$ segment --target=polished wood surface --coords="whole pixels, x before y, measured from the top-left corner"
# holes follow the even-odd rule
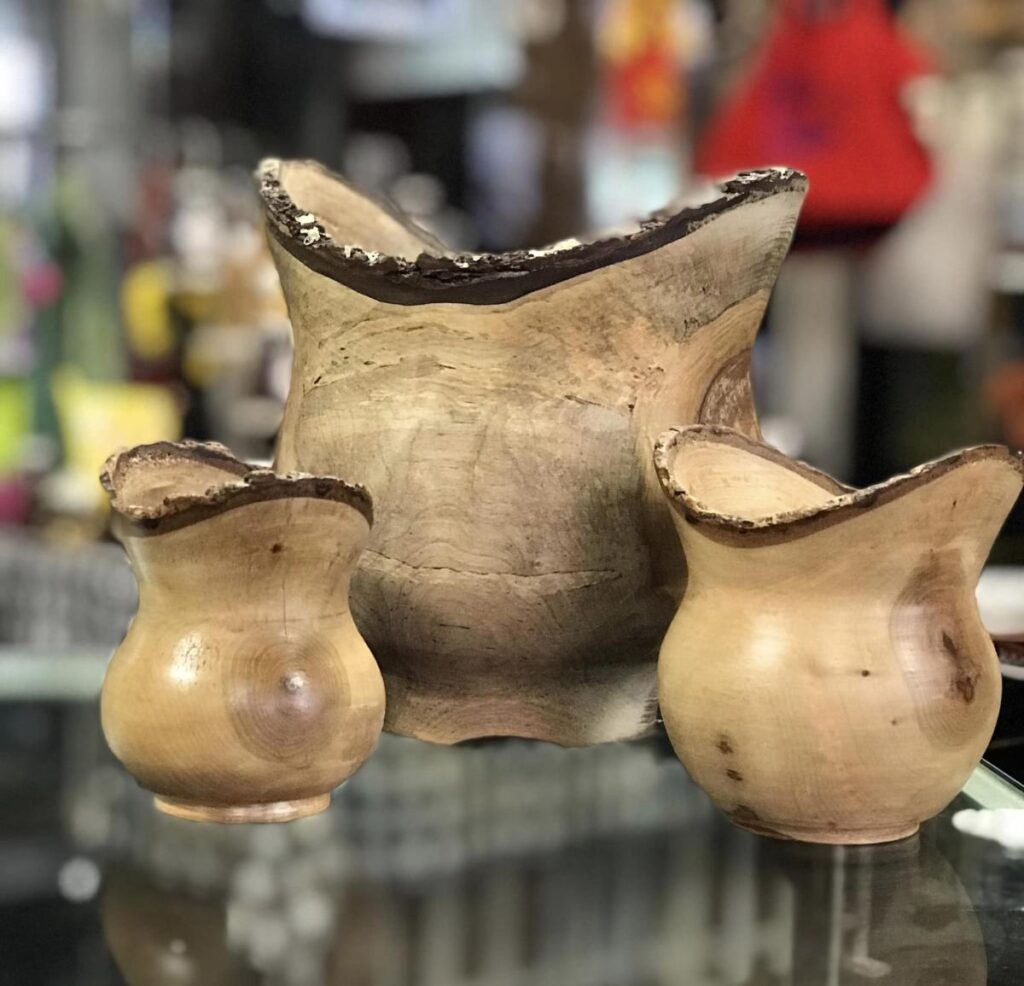
[[[507,734],[577,746],[638,736],[655,721],[656,652],[670,620],[682,578],[682,559],[649,457],[656,436],[676,422],[712,421],[758,433],[748,374],[751,347],[806,190],[803,177],[787,171],[760,172],[728,183],[711,203],[652,220],[632,236],[501,256],[456,257],[309,162],[270,162],[260,176],[273,248],[296,337],[293,378],[276,456],[277,468],[341,473],[372,488],[380,516],[353,584],[353,613],[382,668],[388,691],[386,729],[440,743]]]
[[[207,445],[162,443],[111,457],[104,479],[112,498],[115,532],[127,551],[140,591],[139,611],[108,669],[102,696],[103,729],[112,751],[143,786],[155,793],[160,810],[189,819],[228,822],[291,820],[326,808],[331,790],[350,776],[374,750],[385,711],[383,683],[375,662],[352,619],[348,603],[349,577],[368,536],[373,508],[362,489],[327,477],[282,477],[238,463],[224,449]]]
[[[661,437],[654,456],[689,566],[686,592],[659,655],[659,698],[669,737],[689,773],[737,824],[764,834],[816,842],[871,843],[906,837],[945,806],[962,786],[991,736],[999,706],[1002,681],[993,646],[979,618],[973,591],[993,541],[1021,488],[1021,460],[999,446],[962,451],[867,490],[850,490],[830,478],[730,429],[700,427],[674,430]]]

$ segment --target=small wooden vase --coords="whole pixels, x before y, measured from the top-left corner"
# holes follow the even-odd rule
[[[700,426],[666,432],[656,445],[655,462],[688,562],[688,581],[683,600],[660,651],[659,696],[669,737],[690,775],[737,824],[763,834],[812,842],[872,844],[906,837],[953,799],[986,747],[999,707],[1001,684],[996,655],[978,614],[973,591],[994,538],[1021,489],[1021,460],[997,445],[967,449],[860,492],[731,429]]]
[[[382,728],[385,698],[382,677],[349,612],[348,594],[351,572],[369,536],[373,506],[366,490],[335,478],[279,475],[238,462],[222,445],[187,443],[144,445],[109,458],[102,479],[112,501],[114,533],[125,547],[141,591],[138,613],[106,672],[101,704],[103,729],[111,750],[144,787],[155,792],[158,809],[184,818],[225,822],[287,821],[328,807],[331,790],[350,776],[373,751]]]

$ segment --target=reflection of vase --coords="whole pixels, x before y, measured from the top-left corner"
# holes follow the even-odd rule
[[[907,836],[952,799],[981,755],[992,731],[999,704],[1000,676],[993,648],[978,616],[973,591],[994,537],[1021,488],[1021,461],[995,445],[963,451],[867,490],[851,491],[822,474],[730,429],[698,427],[668,432],[658,443],[655,459],[688,561],[688,583],[683,602],[662,647],[659,671],[660,700],[670,739],[690,774],[736,823],[765,834],[820,842],[878,842]]]
[[[388,690],[387,728],[442,743],[490,735],[516,735],[578,745],[635,736],[653,724],[656,656],[683,566],[648,458],[656,434],[677,421],[723,422],[757,434],[748,374],[751,345],[792,233],[805,188],[803,177],[788,171],[758,172],[732,180],[707,204],[647,222],[632,236],[498,256],[458,257],[312,163],[268,162],[260,178],[271,241],[293,325],[296,348],[292,382],[277,452],[277,467],[346,474],[373,489],[381,517],[352,586],[355,618],[381,664]]]
[[[982,932],[971,901],[949,863],[927,840],[915,839],[880,847],[793,846],[767,842],[767,874],[788,883],[793,892],[792,986],[819,986],[825,982],[842,986],[868,982],[962,986],[984,986],[987,980],[987,958]]]
[[[223,903],[197,900],[178,893],[159,890],[132,872],[116,870],[106,876],[102,902],[102,926],[108,948],[128,986],[242,986],[256,983],[259,977],[228,951],[226,941],[226,923]]]
[[[140,590],[139,611],[108,670],[102,696],[103,729],[112,751],[144,787],[155,792],[159,809],[187,818],[221,821],[282,821],[319,811],[329,805],[330,791],[356,770],[375,747],[383,719],[384,695],[380,673],[354,624],[347,603],[349,577],[368,534],[373,510],[365,490],[330,477],[280,477],[237,461],[222,446],[158,443],[111,457],[102,480],[112,498],[115,532],[128,553]]]

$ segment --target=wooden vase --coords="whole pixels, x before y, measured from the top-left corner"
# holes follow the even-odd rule
[[[962,451],[865,490],[854,490],[731,429],[694,426],[665,433],[656,446],[655,461],[688,562],[688,582],[682,602],[660,651],[658,696],[671,742],[690,775],[737,824],[762,834],[814,842],[872,844],[906,837],[953,799],[985,749],[999,709],[1001,682],[996,655],[978,614],[973,591],[994,538],[1021,489],[1021,460],[1000,446],[985,446]]]
[[[154,792],[158,809],[184,818],[224,822],[285,821],[318,812],[329,805],[330,791],[351,775],[374,750],[383,722],[384,689],[375,661],[353,622],[348,603],[350,575],[368,537],[373,507],[365,489],[330,477],[282,476],[247,466],[218,444],[148,444],[111,457],[101,478],[112,500],[114,533],[125,547],[140,589],[139,610],[106,673],[101,704],[103,730],[111,750],[144,787]]]
[[[721,186],[713,202],[648,219],[633,235],[501,255],[457,256],[395,213],[369,200],[312,162],[270,162],[259,173],[268,228],[294,331],[295,365],[275,462],[279,469],[343,473],[374,490],[380,519],[353,584],[353,613],[382,668],[388,691],[386,729],[440,743],[508,734],[576,746],[631,737],[645,732],[655,718],[656,653],[674,609],[683,567],[649,457],[656,436],[675,422],[718,422],[758,435],[747,372],[752,344],[807,187],[802,175],[782,170],[745,174]]]

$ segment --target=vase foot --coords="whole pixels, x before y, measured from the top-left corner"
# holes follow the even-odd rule
[[[400,676],[383,674],[388,701],[384,728],[389,732],[444,746],[486,738],[513,737],[553,743],[567,747],[590,746],[602,743],[634,739],[648,733],[654,724],[657,705],[655,698],[655,672],[653,663],[593,670],[585,682],[576,678],[563,682],[551,682],[545,689],[531,693],[526,687],[504,694],[473,692],[458,695],[429,693]]]
[[[187,820],[227,824],[287,822],[320,813],[329,807],[332,796],[328,793],[305,799],[232,806],[208,806],[155,795],[154,800],[156,808],[166,814]]]
[[[738,827],[758,835],[776,839],[816,844],[839,845],[871,845],[889,843],[907,839],[917,834],[920,828],[919,824],[901,827],[885,828],[874,830],[844,830],[835,828],[819,829],[798,829],[786,827],[774,828],[769,825],[745,820],[738,820],[730,815],[730,820]]]

